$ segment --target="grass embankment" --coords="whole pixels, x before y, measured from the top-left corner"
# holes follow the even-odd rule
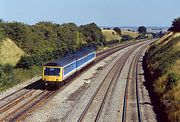
[[[0,41],[0,64],[7,64],[16,65],[17,63],[20,59],[23,54],[24,56],[24,53],[21,48],[20,48],[10,39],[4,39]]]
[[[128,35],[133,38],[139,37],[138,36],[139,34],[140,33],[131,31],[125,30],[120,31],[122,32],[122,35]]]
[[[40,75],[42,65],[50,61],[58,59],[76,52],[77,51],[91,47],[92,48],[97,48],[106,45],[106,42],[100,28],[94,23],[78,26],[73,23],[58,24],[50,22],[39,22],[33,25],[28,25],[23,23],[17,22],[8,22],[0,21],[0,37],[1,41],[0,67],[0,91],[10,87],[15,86],[14,85],[25,81],[35,76]],[[5,38],[7,38],[6,42],[1,40]],[[10,38],[13,42],[9,40]]]
[[[3,64],[1,65],[0,66],[0,91],[3,91],[15,85],[26,81],[36,76],[41,74],[41,70],[42,70],[40,66],[34,66],[30,69],[14,68],[12,67],[15,66],[17,64],[21,57],[21,56],[25,54],[22,50],[22,49],[17,46],[11,39],[4,39],[0,41],[1,44],[0,49],[0,64]]]
[[[164,110],[167,114],[170,121],[180,121],[180,33],[172,33],[172,32],[167,34],[157,41],[152,44],[146,53],[145,59],[146,63],[146,67],[148,72],[148,75],[153,84],[153,89],[156,94],[158,97],[160,102],[163,107]]]
[[[120,42],[121,38],[117,32],[113,30],[102,30],[102,32],[105,37],[106,41],[119,40]]]

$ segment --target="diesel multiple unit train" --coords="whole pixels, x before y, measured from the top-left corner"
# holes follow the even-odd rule
[[[72,55],[65,57],[55,61],[51,62],[48,63],[43,66],[42,80],[44,81],[46,86],[59,84],[63,82],[66,79],[76,72],[83,68],[84,67],[88,64],[92,62],[96,57],[96,53],[95,50],[89,49],[87,50],[81,51]]]

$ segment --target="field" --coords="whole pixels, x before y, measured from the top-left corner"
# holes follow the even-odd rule
[[[106,39],[106,41],[119,40],[120,42],[121,38],[118,34],[116,34],[118,33],[113,30],[102,30],[102,32]]]
[[[1,40],[0,53],[0,62],[1,64],[5,64],[10,63],[8,64],[16,65],[16,64],[20,59],[21,56],[25,54],[24,53],[12,40],[8,39],[3,39],[5,40]]]

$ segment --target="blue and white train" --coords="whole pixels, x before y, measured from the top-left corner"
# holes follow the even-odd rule
[[[51,84],[55,84],[60,83],[62,82],[73,74],[81,69],[90,63],[96,58],[96,54],[95,50],[93,50],[87,49],[89,50],[85,50],[64,58],[48,63],[45,65],[43,67],[42,79],[45,83],[45,85]]]

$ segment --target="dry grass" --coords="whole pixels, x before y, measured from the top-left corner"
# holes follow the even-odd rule
[[[0,63],[4,64],[7,63],[14,65],[16,65],[16,64],[20,59],[21,56],[25,54],[24,53],[12,40],[8,39],[3,39],[5,40],[1,41],[0,50]]]
[[[157,44],[163,43],[166,44],[173,39],[180,36],[180,33],[175,33],[171,32],[169,33],[168,33],[158,40],[156,43]]]
[[[113,30],[102,30],[103,35],[106,37],[106,41],[119,40],[121,40],[121,37],[117,34],[118,33]]]
[[[128,35],[134,38],[135,38],[139,35],[138,32],[135,32],[126,30],[122,30],[122,35]]]
[[[159,39],[156,43],[157,44],[159,44],[167,40],[171,37],[172,37],[173,33],[174,32],[169,32],[171,33],[168,33]]]
[[[180,121],[180,83],[180,59],[178,56],[177,58],[173,64],[168,68],[167,72],[160,76],[155,80],[153,84],[154,88],[155,93],[156,92],[160,99],[162,103],[163,104],[165,105],[165,109],[164,109],[167,114],[170,121]],[[164,36],[155,43],[159,48],[164,47],[168,42],[175,41],[171,43],[174,43],[165,50],[163,51],[171,51],[168,49],[171,49],[176,52],[176,53],[180,51],[180,37],[180,33],[171,33],[173,32],[169,33]],[[175,78],[177,79],[174,85],[169,89],[167,86],[168,78],[168,74],[175,74]],[[147,65],[153,67],[154,70],[160,61],[160,63],[165,63],[160,60],[158,60],[152,64],[151,62],[149,63],[151,64]],[[163,54],[169,54],[167,53],[161,53],[155,52],[159,55]],[[174,60],[172,59],[168,59],[168,58],[167,55],[163,55],[166,57],[167,57],[167,60]],[[170,103],[165,103],[166,100],[170,101],[168,102]],[[177,40],[178,38],[179,40]]]
[[[178,59],[174,65],[170,68],[170,71],[175,73],[176,74],[180,76],[180,59]]]
[[[166,77],[168,76],[164,75],[163,76],[158,78],[154,83],[153,86],[154,86],[154,90],[157,94],[158,92],[158,96],[159,95],[163,93],[165,89],[164,82],[166,81]]]

